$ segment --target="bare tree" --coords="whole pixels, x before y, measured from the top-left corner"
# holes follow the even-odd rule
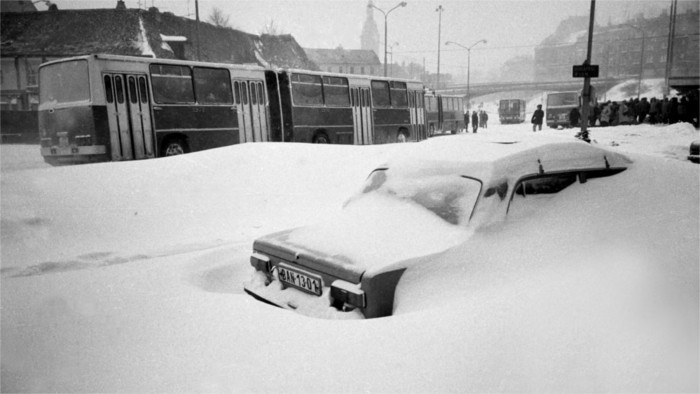
[[[208,22],[216,26],[223,27],[230,27],[229,22],[230,15],[224,14],[222,10],[218,8],[214,7],[209,15]]]
[[[282,29],[277,25],[276,25],[274,20],[270,19],[270,20],[263,28],[260,33],[262,36],[262,34],[273,35],[278,35],[285,34]]]

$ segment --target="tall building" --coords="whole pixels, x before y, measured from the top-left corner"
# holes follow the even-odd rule
[[[674,28],[670,31],[670,14],[665,10],[657,17],[645,18],[643,14],[619,24],[596,25],[594,31],[591,63],[599,66],[599,78],[634,78],[639,76],[641,71],[643,78],[663,78],[666,71],[669,39],[671,35],[672,49],[671,76],[686,77],[698,81],[700,58],[700,17],[697,9],[689,9],[673,18]],[[562,22],[557,31],[535,48],[535,81],[556,81],[572,79],[572,65],[581,64],[586,60],[588,32],[588,16],[570,18]]]
[[[361,36],[361,49],[374,51],[374,52],[378,57],[380,53],[379,49],[380,45],[380,37],[376,22],[373,17],[374,11],[372,0],[369,0],[366,10],[366,18],[363,25]]]

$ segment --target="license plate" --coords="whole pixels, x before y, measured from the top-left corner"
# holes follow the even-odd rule
[[[321,277],[288,265],[281,262],[277,267],[279,280],[283,283],[299,289],[306,292],[319,296],[322,294],[322,281]]]

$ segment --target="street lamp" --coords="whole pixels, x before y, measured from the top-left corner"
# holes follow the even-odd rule
[[[640,66],[638,84],[638,94],[637,99],[639,99],[641,90],[641,84],[643,76],[644,51],[645,43],[645,34],[644,30],[636,26],[628,24],[623,25],[637,30],[641,33],[642,37],[641,52]]]
[[[394,10],[399,7],[404,7],[408,4],[404,1],[403,1],[398,4],[386,12],[383,10],[371,4],[369,6],[378,10],[384,15],[384,25],[385,29],[384,46],[384,76],[387,77],[387,41],[387,18],[389,14]]]
[[[435,11],[439,13],[439,25],[438,36],[437,67],[437,83],[436,90],[440,89],[440,52],[441,30],[441,15],[444,9],[440,4],[436,9]]]
[[[482,39],[467,47],[463,45],[456,42],[448,41],[445,44],[446,46],[452,44],[460,47],[467,50],[468,52],[467,78],[467,111],[470,107],[470,52],[472,48],[478,44],[482,43],[486,44],[488,40]]]

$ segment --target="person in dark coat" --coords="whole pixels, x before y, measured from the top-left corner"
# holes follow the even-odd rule
[[[479,119],[478,115],[476,111],[474,111],[473,110],[471,119],[472,123],[473,133],[476,133],[478,128],[479,123]]]
[[[468,110],[464,113],[463,117],[464,115],[465,133],[468,132],[468,128],[469,124],[470,115],[468,111]]]
[[[575,108],[572,108],[569,114],[569,119],[571,128],[572,127],[578,127],[579,125],[580,115],[579,111],[577,107],[573,107]]]
[[[535,132],[538,127],[540,131],[542,130],[542,126],[544,115],[544,111],[540,108],[542,108],[542,104],[538,104],[536,109],[533,114],[531,120],[532,125],[533,123],[533,132]]]

